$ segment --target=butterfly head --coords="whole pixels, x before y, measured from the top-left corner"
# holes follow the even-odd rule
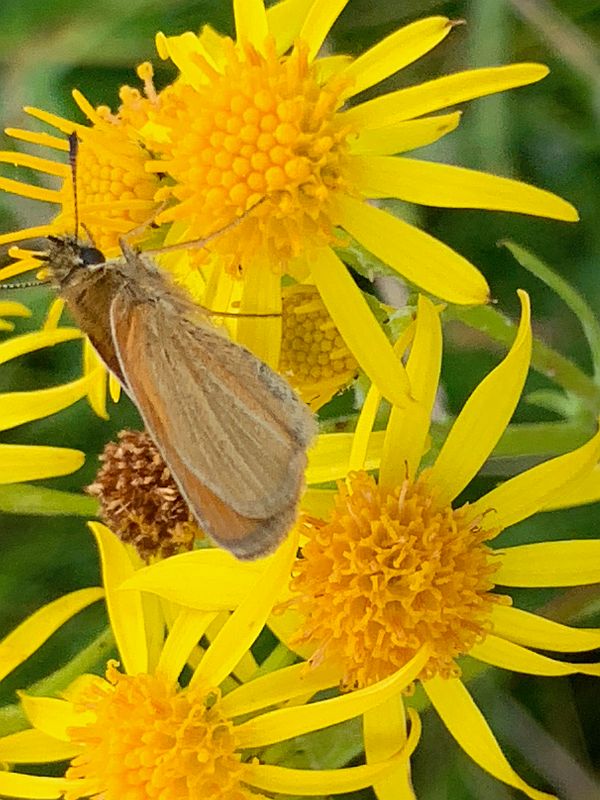
[[[74,236],[48,236],[48,248],[43,258],[47,262],[51,281],[61,287],[98,265],[106,262],[104,254],[96,247],[82,243]]]

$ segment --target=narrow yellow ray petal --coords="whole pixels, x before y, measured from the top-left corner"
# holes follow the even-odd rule
[[[230,692],[221,702],[222,713],[228,717],[234,717],[260,710],[269,706],[276,705],[304,695],[311,696],[317,692],[337,685],[341,677],[341,671],[330,664],[324,664],[313,668],[305,662],[280,669],[247,682]]]
[[[58,326],[65,307],[65,301],[60,297],[56,297],[51,303],[45,318],[43,325],[43,330],[55,330]]]
[[[11,772],[0,771],[0,796],[7,798],[19,798],[19,800],[58,800],[62,797],[67,785],[65,780],[61,778],[34,776]]]
[[[28,763],[45,763],[70,759],[80,752],[82,748],[72,743],[60,740],[50,736],[39,730],[33,729],[28,729],[0,738],[0,761],[13,764]]]
[[[93,125],[100,125],[98,126],[106,125],[106,121],[98,114],[96,110],[83,94],[78,89],[72,89],[71,94],[78,107]]]
[[[565,541],[554,541],[515,546],[497,551],[501,556],[500,566],[494,576],[495,583],[504,586],[515,586],[531,588],[538,587],[557,587],[576,586],[600,582],[600,540],[569,540]]]
[[[24,304],[14,301],[0,301],[0,316],[30,317],[32,312]]]
[[[316,78],[319,84],[324,85],[333,77],[338,75],[344,67],[352,62],[352,57],[347,55],[337,54],[338,55],[322,56],[314,63],[316,71]]]
[[[354,183],[365,196],[371,198],[398,198],[404,201],[428,206],[454,208],[468,208],[515,212],[567,221],[577,221],[580,215],[571,204],[552,193],[519,181],[451,165],[442,164],[401,157],[373,155],[351,157],[349,167]]]
[[[69,145],[66,139],[58,137],[42,132],[37,132],[9,127],[5,129],[5,133],[9,136],[16,139],[41,146],[46,147],[68,153],[69,149]]]
[[[63,200],[62,194],[58,191],[28,184],[2,177],[0,177],[0,190],[31,199],[61,205]]]
[[[323,519],[327,518],[330,511],[333,507],[334,503],[334,499],[336,492],[332,489],[306,489],[302,498],[302,508],[305,512]]]
[[[373,207],[362,201],[340,194],[336,199],[339,224],[363,246],[406,279],[425,291],[450,302],[464,305],[486,303],[489,297],[489,290],[484,277],[472,264],[450,248],[423,231],[381,209]]]
[[[100,523],[90,522],[89,526],[96,539],[100,554],[107,607],[112,629],[125,670],[129,674],[148,671],[148,650],[142,603],[142,599],[138,591],[121,591],[120,585],[135,572],[131,560],[123,544],[107,527]]]
[[[33,696],[23,693],[19,693],[19,698],[25,714],[33,726],[47,735],[65,742],[70,742],[70,737],[68,732],[71,727],[84,725],[95,719],[92,711],[78,711],[72,702],[58,698]]]
[[[412,395],[417,402],[403,409],[394,406],[391,411],[386,431],[379,475],[379,485],[390,490],[407,478],[413,479],[415,475],[424,451],[428,435],[430,420],[439,380],[442,350],[442,333],[439,313],[428,299],[421,295],[419,297],[414,339],[406,367]]]
[[[75,328],[61,328],[54,330],[47,330],[37,331],[13,337],[4,342],[0,343],[0,364],[27,353],[60,343],[82,337],[81,332]]]
[[[86,336],[83,343],[83,371],[88,381],[87,394],[89,404],[98,417],[105,420],[109,419],[106,405],[107,399],[107,390],[108,374],[106,366]]]
[[[212,548],[183,553],[138,570],[120,586],[124,590],[134,590],[153,593],[163,598],[184,606],[204,611],[232,610],[239,605],[252,590],[265,568],[264,561],[241,562],[228,553],[220,549]]]
[[[305,475],[307,484],[318,484],[336,480],[345,477],[349,470],[350,458],[355,434],[349,433],[319,434],[315,445],[308,451],[308,465]],[[363,469],[371,470],[379,467],[385,432],[379,431],[371,433]]]
[[[494,626],[493,630],[496,635],[508,640],[528,647],[559,652],[579,652],[600,648],[600,629],[583,629],[573,628],[529,612],[513,607],[495,604],[492,610],[491,618]]]
[[[554,493],[544,505],[544,511],[562,508],[568,508],[576,506],[600,501],[600,465],[598,465],[586,475],[580,476],[575,480],[570,481]]]
[[[169,58],[182,73],[185,81],[198,90],[206,84],[206,76],[199,65],[194,63],[194,55],[202,50],[197,36],[190,31],[186,32],[178,36],[166,36],[161,32],[157,33],[155,39],[156,48],[160,58],[164,60]]]
[[[120,383],[116,377],[111,373],[109,373],[108,380],[109,395],[114,403],[118,402],[120,398],[122,388]]]
[[[12,392],[0,394],[0,431],[51,415],[72,405],[84,396],[88,390],[90,381],[89,377],[84,377],[72,382],[47,389],[43,389],[25,392]]]
[[[233,0],[233,4],[236,38],[239,43],[248,43],[259,52],[263,52],[268,32],[267,19],[263,0]]]
[[[411,733],[406,745],[391,758],[378,763],[359,766],[328,770],[295,769],[286,767],[248,763],[242,765],[241,778],[245,783],[264,791],[286,794],[300,794],[304,796],[320,796],[354,791],[371,786],[397,770],[399,766],[405,764],[414,750],[419,739],[421,728],[419,719],[415,714],[412,718]]]
[[[522,780],[509,764],[483,715],[464,685],[457,679],[434,678],[423,683],[424,689],[448,730],[462,749],[481,767],[497,779],[523,792],[533,800],[557,800],[554,796],[534,789]]]
[[[462,112],[454,112],[449,114],[423,118],[394,124],[377,128],[360,130],[356,139],[350,141],[351,152],[356,155],[392,155],[405,152],[432,144],[457,128],[461,120]]]
[[[23,110],[31,116],[54,127],[64,133],[68,135],[76,130],[78,131],[85,130],[85,126],[38,108],[29,106],[25,106]]]
[[[532,675],[559,676],[582,674],[600,677],[600,663],[567,663],[538,654],[520,645],[490,634],[481,644],[474,645],[469,651],[469,655],[483,662],[500,668]]]
[[[68,165],[25,153],[4,151],[0,151],[0,163],[7,163],[16,166],[23,166],[49,174],[65,178],[69,177],[70,171]]]
[[[263,714],[236,727],[235,736],[239,747],[255,748],[281,741],[347,720],[360,715],[369,709],[386,702],[400,693],[417,677],[427,660],[429,653],[428,648],[423,648],[405,666],[387,678],[360,690],[330,699],[298,707],[280,709]]]
[[[12,484],[66,475],[76,471],[82,466],[85,460],[85,454],[80,451],[66,448],[37,446],[0,444],[0,484]]]
[[[581,447],[571,452],[542,463],[504,482],[472,504],[470,513],[473,518],[481,514],[486,514],[486,524],[505,528],[527,518],[542,509],[546,501],[567,482],[575,479],[580,475],[584,476],[593,468],[600,458],[600,430],[591,440]]]
[[[253,590],[234,611],[208,648],[190,681],[190,685],[218,686],[236,666],[246,651],[248,651],[264,625],[279,595],[281,587],[288,581],[292,564],[297,550],[298,536],[297,530],[293,529],[274,555],[264,560],[268,564]]]
[[[364,469],[366,459],[372,430],[382,397],[381,393],[376,385],[372,384],[367,394],[357,422],[353,437],[352,446],[348,461],[348,472],[360,470]]]
[[[428,476],[428,481],[436,490],[436,501],[440,508],[451,502],[471,480],[488,457],[508,425],[520,398],[529,367],[532,341],[529,298],[525,292],[519,291],[522,311],[519,327],[511,349],[501,363],[485,377],[468,398],[454,423]],[[472,513],[473,518],[480,511]]]
[[[267,19],[270,34],[274,36],[278,55],[285,53],[298,38],[304,19],[315,0],[283,0],[267,8]]]
[[[23,241],[35,238],[46,237],[51,231],[51,226],[47,224],[40,226],[17,230],[0,235],[0,245]],[[3,269],[2,274],[2,278],[6,278],[11,277],[10,274],[5,274]]]
[[[75,591],[61,597],[49,603],[36,611],[9,633],[0,643],[0,681],[17,666],[27,659],[34,652],[60,627],[68,620],[84,608],[102,597],[104,593],[101,588],[93,587]]]
[[[193,609],[183,608],[175,619],[165,642],[155,671],[166,677],[172,683],[176,682],[191,652],[205,633],[209,625],[217,617],[217,612],[200,611]]]
[[[403,27],[389,35],[354,60],[340,75],[351,80],[349,97],[353,96],[372,86],[417,60],[431,50],[447,36],[454,24],[446,17],[437,16],[419,20]]]
[[[407,733],[406,714],[402,697],[398,696],[381,706],[367,711],[363,716],[363,733],[367,763],[374,764],[390,757],[398,747],[407,740]],[[374,782],[374,790],[378,800],[414,800],[414,793],[411,786],[410,773],[410,763],[408,759],[399,764],[397,768],[388,772]]]
[[[243,293],[240,304],[240,314],[281,314],[281,282],[279,274],[272,270],[265,270],[261,264],[253,263],[244,274]],[[282,332],[282,316],[272,318],[262,317],[241,316],[237,323],[237,341],[275,369],[279,363]]]
[[[298,38],[308,45],[308,57],[310,62],[315,58],[335,21],[346,5],[349,0],[314,0],[305,18]]]
[[[345,112],[342,118],[355,129],[374,127],[399,122],[452,106],[465,101],[533,83],[545,77],[549,71],[545,65],[523,63],[499,67],[468,70],[449,75],[390,93],[365,102]]]
[[[315,258],[312,267],[312,273],[320,295],[333,321],[345,342],[361,367],[384,396],[393,403],[404,406],[410,401],[408,379],[403,366],[394,353],[392,346],[374,317],[366,301],[345,266],[336,254],[330,248],[323,248]]]

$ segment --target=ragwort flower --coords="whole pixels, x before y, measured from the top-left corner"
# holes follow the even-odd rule
[[[407,366],[417,403],[414,407],[392,409],[385,431],[370,433],[381,396],[374,386],[368,395],[349,451],[347,435],[321,436],[307,480],[343,479],[338,490],[309,490],[303,504],[308,508],[300,527],[305,538],[284,607],[289,609],[281,618],[273,617],[270,623],[287,644],[300,650],[317,669],[336,665],[342,685],[351,690],[391,676],[427,644],[431,651],[419,679],[430,701],[459,745],[490,774],[537,800],[551,796],[527,785],[510,767],[488,725],[462,681],[458,658],[466,654],[487,664],[535,675],[600,674],[600,664],[567,662],[539,654],[535,649],[565,652],[592,650],[600,645],[599,631],[573,629],[514,607],[500,587],[574,586],[600,581],[600,540],[546,542],[494,549],[491,544],[501,531],[552,505],[568,506],[569,496],[580,502],[579,482],[586,484],[600,455],[600,433],[577,450],[545,462],[499,485],[474,502],[452,505],[492,451],[515,410],[529,366],[531,347],[528,298],[521,292],[523,311],[518,332],[509,354],[477,387],[456,419],[437,457],[422,464],[428,441],[429,422],[439,377],[442,339],[438,313],[430,302],[421,297],[417,320],[397,345],[400,355],[414,336]],[[365,714],[366,755],[379,758],[404,735],[400,697],[396,703]],[[406,770],[374,787],[381,800],[413,797]],[[367,472],[378,467],[378,478]]]
[[[162,562],[171,573],[167,581],[172,591],[194,585],[196,609],[172,606],[164,636],[164,616],[135,588],[149,569],[135,572],[125,547],[101,524],[92,524],[103,562],[104,590],[113,632],[123,666],[109,660],[105,677],[83,675],[67,691],[62,699],[22,695],[21,701],[32,727],[0,738],[0,761],[17,766],[71,759],[63,778],[0,771],[0,793],[5,797],[21,797],[112,800],[147,800],[150,796],[172,800],[249,800],[266,797],[261,792],[299,795],[350,791],[371,785],[402,764],[418,740],[419,724],[415,714],[408,745],[379,763],[335,770],[299,769],[260,762],[260,756],[268,745],[349,719],[382,702],[413,680],[427,658],[425,650],[402,672],[361,693],[310,703],[305,701],[331,679],[324,671],[301,676],[298,668],[261,674],[250,650],[291,567],[298,541],[293,535],[273,557],[259,564],[241,564],[220,550],[197,551]],[[0,644],[0,676],[6,674],[35,650],[57,627],[79,610],[102,596],[102,589],[92,587],[59,599],[34,614]],[[178,681],[186,663],[192,670],[192,678],[183,687]]]
[[[66,133],[76,129],[82,140],[78,186],[83,218],[93,235],[110,250],[119,235],[154,214],[164,225],[160,240],[175,245],[225,229],[199,252],[163,255],[160,261],[210,309],[255,313],[281,312],[281,275],[314,282],[334,323],[359,365],[392,402],[404,404],[409,391],[405,372],[334,247],[349,236],[416,285],[453,303],[486,303],[488,286],[476,268],[441,242],[369,202],[389,197],[432,206],[507,210],[566,220],[578,219],[574,207],[554,195],[519,182],[466,169],[407,158],[403,154],[437,140],[458,126],[460,113],[432,114],[466,100],[532,83],[547,75],[544,65],[524,64],[460,72],[348,107],[357,95],[423,56],[447,36],[454,24],[445,17],[429,17],[400,29],[354,60],[344,56],[316,57],[345,0],[284,0],[265,11],[263,0],[235,0],[236,42],[205,27],[200,35],[157,36],[158,53],[178,66],[181,76],[159,93],[153,88],[149,65],[140,67],[146,95],[125,87],[121,92],[122,107],[112,116],[105,108],[94,110],[78,93],[75,97],[93,124],[90,129],[30,108],[29,112]],[[36,168],[62,179],[62,190],[40,189],[2,178],[0,188],[62,205],[54,224],[19,233],[34,236],[66,228],[73,218],[70,179],[65,165],[31,156],[3,153],[1,160]],[[281,319],[240,318],[233,327],[235,337],[276,368],[281,346]],[[13,136],[64,151],[67,143],[55,136],[11,130]]]

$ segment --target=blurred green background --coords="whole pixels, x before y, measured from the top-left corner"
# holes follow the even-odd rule
[[[600,0],[474,0],[463,2],[350,0],[329,39],[334,51],[358,53],[404,23],[433,13],[466,20],[432,53],[376,89],[388,90],[465,68],[532,60],[549,64],[552,74],[540,84],[468,103],[461,128],[420,156],[521,178],[565,196],[579,208],[582,220],[578,226],[489,212],[413,209],[413,219],[482,268],[503,311],[517,314],[516,288],[523,287],[531,293],[537,333],[589,372],[589,355],[577,320],[556,296],[521,268],[497,241],[508,237],[528,247],[579,289],[600,317],[600,227],[598,223],[600,175]],[[120,84],[138,85],[133,68],[144,59],[154,60],[159,87],[174,76],[155,56],[153,38],[157,29],[173,35],[209,22],[224,32],[232,32],[232,16],[228,1],[122,0],[3,0],[0,10],[0,120],[4,126],[44,128],[22,114],[22,105],[33,105],[83,122],[70,94],[77,86],[93,104],[117,105]],[[590,678],[536,679],[493,670],[476,679],[470,686],[517,770],[540,787],[554,788],[563,800],[592,800],[599,797],[598,684]],[[84,519],[0,514],[0,636],[47,600],[98,581],[98,560]],[[459,752],[433,713],[425,713],[424,736],[415,758],[415,782],[420,800],[506,800],[523,796],[491,779]],[[44,483],[51,488],[79,490],[92,480],[101,448],[122,427],[136,423],[136,412],[125,399],[112,408],[109,422],[96,418],[84,401],[50,418],[6,432],[1,441],[72,446],[88,452],[86,466],[78,474]],[[456,411],[475,384],[498,359],[498,351],[479,337],[448,325],[444,373],[449,408]],[[39,657],[7,678],[0,691],[2,702],[15,702],[14,692],[70,658],[103,628],[102,610],[92,608],[52,638]],[[80,373],[80,344],[70,342],[9,363],[0,369],[0,392],[55,385]],[[592,626],[600,619],[597,586],[562,593],[520,592],[518,603],[563,621]],[[598,535],[598,504],[558,514],[545,514],[509,532],[506,542]],[[0,193],[0,231],[43,223],[54,213],[49,206]],[[3,296],[24,302],[34,310],[30,320],[17,320],[17,333],[38,327],[49,302],[46,289],[34,289]],[[521,420],[553,419],[552,415],[522,404]],[[2,175],[30,180],[29,172],[2,165]],[[3,135],[2,150],[23,147]],[[534,377],[531,388],[546,384]]]

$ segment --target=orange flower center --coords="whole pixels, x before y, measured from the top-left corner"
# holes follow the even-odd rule
[[[467,521],[467,506],[454,511],[451,507],[438,508],[423,476],[413,484],[407,481],[390,492],[381,489],[367,472],[351,473],[347,487],[341,484],[330,520],[305,519],[302,526],[308,539],[295,566],[292,589],[297,595],[296,604],[306,620],[296,640],[316,645],[313,663],[328,658],[342,661],[346,688],[364,687],[393,673],[409,661],[423,645],[428,644],[433,652],[421,677],[425,679],[438,675],[448,677],[460,674],[454,659],[467,651],[489,633],[491,607],[502,599],[490,593],[494,586],[492,576],[498,566],[492,562],[493,552],[483,543],[496,533]]]
[[[84,751],[72,761],[66,776],[71,785],[65,796],[66,800],[90,797],[105,800],[199,800],[249,800],[252,794],[239,783],[240,757],[236,752],[232,723],[220,713],[220,694],[216,691],[177,690],[161,677],[145,674],[130,676],[120,673],[115,662],[109,662],[105,682],[97,682],[83,690],[78,706],[84,711],[92,711],[96,720],[87,726],[70,730],[71,739],[81,745]]]
[[[194,76],[190,82],[178,81],[160,95],[160,110],[152,123],[143,130],[151,149],[162,156],[149,167],[174,179],[173,194],[178,203],[160,217],[164,220],[185,219],[188,238],[205,236],[236,219],[260,203],[239,225],[210,244],[233,272],[250,260],[262,259],[278,270],[309,246],[332,242],[335,222],[332,218],[331,197],[345,184],[344,169],[349,129],[336,113],[342,103],[343,82],[333,78],[322,85],[316,67],[309,64],[306,47],[299,43],[288,56],[277,56],[272,42],[268,42],[263,55],[248,47],[236,46],[230,39],[223,39],[222,62],[217,70],[198,49],[189,63]]]

